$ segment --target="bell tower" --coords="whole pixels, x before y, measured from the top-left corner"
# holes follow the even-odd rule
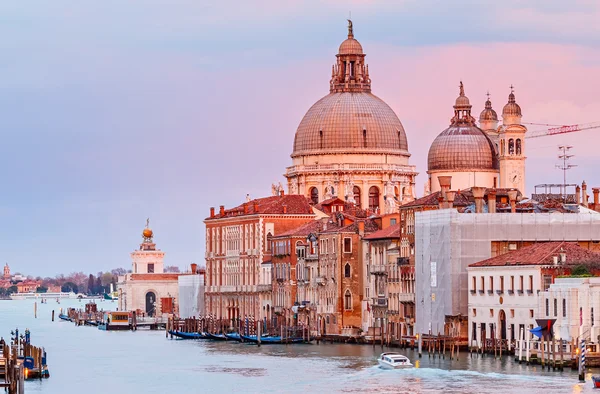
[[[522,115],[520,106],[516,103],[513,86],[511,84],[511,92],[508,99],[508,103],[504,106],[502,114],[503,121],[503,125],[498,128],[499,158],[500,170],[500,188],[514,188],[519,190],[524,195],[526,194],[525,185],[525,135],[528,129],[521,124]]]
[[[8,264],[6,263],[4,267],[3,277],[6,279],[9,279],[10,277],[10,269]]]

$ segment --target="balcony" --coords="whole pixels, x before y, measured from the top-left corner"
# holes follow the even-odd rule
[[[257,285],[257,292],[272,292],[272,284],[259,284],[261,285]]]
[[[400,266],[405,265],[409,265],[409,258],[407,257],[398,257],[397,260],[397,265]]]
[[[316,283],[319,285],[325,285],[326,283],[326,278],[321,276],[316,278]]]
[[[239,291],[238,286],[234,286],[228,285],[227,286],[223,286],[217,287],[218,291],[225,293],[226,292],[235,292]]]
[[[314,253],[315,254],[307,254],[305,258],[305,260],[318,260],[318,254]]]
[[[402,303],[414,303],[415,301],[415,294],[413,293],[399,293],[398,296],[399,301]]]
[[[284,310],[282,306],[274,306],[273,308],[273,312],[276,314],[282,314]]]
[[[372,305],[374,307],[382,307],[387,308],[388,304],[388,300],[386,297],[382,296],[378,297],[373,297],[372,300],[373,300]]]
[[[385,265],[371,265],[370,268],[370,273],[374,275],[387,275],[387,270]]]

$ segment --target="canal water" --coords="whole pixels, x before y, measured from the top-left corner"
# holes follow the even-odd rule
[[[471,358],[468,353],[461,354],[459,360],[430,358],[424,353],[421,359],[409,349],[401,351],[419,365],[417,369],[391,371],[378,369],[376,359],[382,348],[361,345],[324,344],[300,345],[264,345],[259,348],[255,345],[225,342],[166,340],[164,331],[104,332],[92,327],[77,327],[72,323],[60,321],[58,317],[59,308],[82,307],[86,301],[62,300],[59,306],[54,299],[38,306],[37,320],[34,316],[34,300],[19,301],[0,301],[0,335],[7,339],[14,328],[31,329],[32,345],[46,347],[51,377],[47,380],[26,382],[26,393],[256,393],[457,393],[594,393],[589,372],[585,383],[579,383],[576,372],[570,370],[563,372],[543,371],[539,368],[516,364],[511,358],[495,359],[491,356]],[[108,301],[98,301],[99,308],[113,310],[117,305]],[[56,322],[51,321],[52,309],[56,314]]]

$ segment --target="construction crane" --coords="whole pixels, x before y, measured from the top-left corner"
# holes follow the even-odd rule
[[[527,132],[526,137],[527,139],[548,136],[570,133],[575,132],[592,129],[600,128],[600,122],[594,122],[594,123],[567,125],[553,127],[531,131]],[[531,124],[536,124],[534,123],[528,123]],[[549,126],[554,126],[552,125],[546,125]]]

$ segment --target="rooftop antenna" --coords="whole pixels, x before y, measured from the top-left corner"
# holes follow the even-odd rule
[[[578,166],[573,164],[569,164],[569,160],[576,155],[570,154],[569,155],[569,151],[574,147],[566,145],[562,145],[558,147],[559,151],[558,158],[562,160],[562,164],[555,165],[557,166],[555,167],[563,171],[563,183],[561,193],[562,191],[564,203],[566,201],[566,187],[567,183],[566,178],[567,171]]]

